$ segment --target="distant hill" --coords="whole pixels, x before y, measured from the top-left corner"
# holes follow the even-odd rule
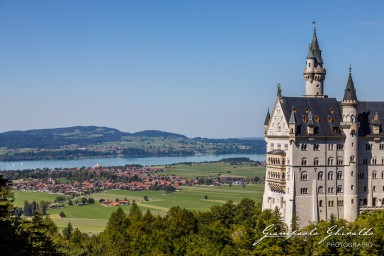
[[[11,148],[56,148],[74,144],[82,146],[104,142],[119,141],[125,136],[144,137],[182,138],[187,138],[186,136],[178,134],[153,130],[151,130],[133,133],[122,132],[116,129],[106,127],[88,126],[75,126],[75,127],[44,129],[38,129],[23,131],[12,131],[0,133],[0,147]]]

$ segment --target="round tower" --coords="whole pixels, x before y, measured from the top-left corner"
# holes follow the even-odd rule
[[[323,84],[325,77],[326,71],[323,67],[323,62],[317,38],[316,31],[316,27],[314,27],[314,32],[312,41],[309,46],[305,69],[304,70],[304,77],[306,85],[306,89],[305,96],[308,97],[326,97],[324,94],[324,84]]]
[[[357,112],[358,102],[350,68],[349,76],[343,99],[341,103],[342,109],[342,121],[341,125],[345,135],[344,160],[345,165],[344,166],[344,218],[348,221],[355,221],[358,215],[359,206],[358,195],[358,131]]]

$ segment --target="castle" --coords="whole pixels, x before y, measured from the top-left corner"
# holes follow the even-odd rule
[[[280,85],[278,88],[277,97],[271,115],[268,111],[264,125],[265,139],[267,145],[265,190],[263,197],[263,209],[279,209],[286,224],[290,227],[293,216],[297,216],[297,220],[300,227],[322,220],[329,220],[332,214],[339,218],[343,218],[349,221],[354,221],[360,212],[378,209],[384,209],[384,133],[383,129],[384,117],[384,102],[364,102],[358,100],[350,68],[343,99],[339,101],[335,98],[328,98],[324,93],[324,81],[326,73],[316,33],[316,27],[309,48],[304,71],[305,87],[305,95],[301,97],[282,97]]]

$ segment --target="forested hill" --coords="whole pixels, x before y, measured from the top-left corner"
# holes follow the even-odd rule
[[[41,129],[22,131],[13,131],[0,133],[0,158],[4,161],[27,160],[58,159],[67,159],[97,157],[128,156],[165,156],[184,155],[207,154],[261,154],[265,153],[265,144],[264,140],[253,138],[210,139],[206,138],[189,138],[184,135],[154,130],[149,130],[133,133],[123,132],[113,128],[92,126],[76,126],[75,127],[48,129]]]
[[[105,142],[112,142],[124,140],[124,137],[146,137],[151,138],[155,137],[170,138],[182,138],[187,139],[186,136],[174,133],[165,132],[154,130],[143,131],[134,133],[122,132],[116,129],[106,127],[88,126],[76,126],[74,127],[47,129],[38,129],[23,131],[12,131],[0,133],[0,147],[17,149],[24,148],[56,148],[75,144],[79,146],[85,146]]]

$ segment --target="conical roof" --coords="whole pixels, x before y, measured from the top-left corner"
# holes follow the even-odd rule
[[[316,29],[314,29],[314,32],[312,40],[310,47],[310,50],[312,50],[311,56],[313,53],[313,56],[316,60],[317,63],[321,65],[323,64],[323,60],[321,55],[321,51],[319,45],[316,33]],[[310,52],[309,51],[308,56],[310,56]]]
[[[356,89],[355,89],[351,73],[351,67],[350,70],[347,85],[346,87],[344,96],[343,101],[356,101],[357,99],[356,93]]]
[[[264,125],[268,125],[270,120],[270,116],[269,109],[268,109],[264,124]]]
[[[297,122],[296,115],[294,109],[292,109],[291,116],[290,117],[289,124],[296,124]]]

